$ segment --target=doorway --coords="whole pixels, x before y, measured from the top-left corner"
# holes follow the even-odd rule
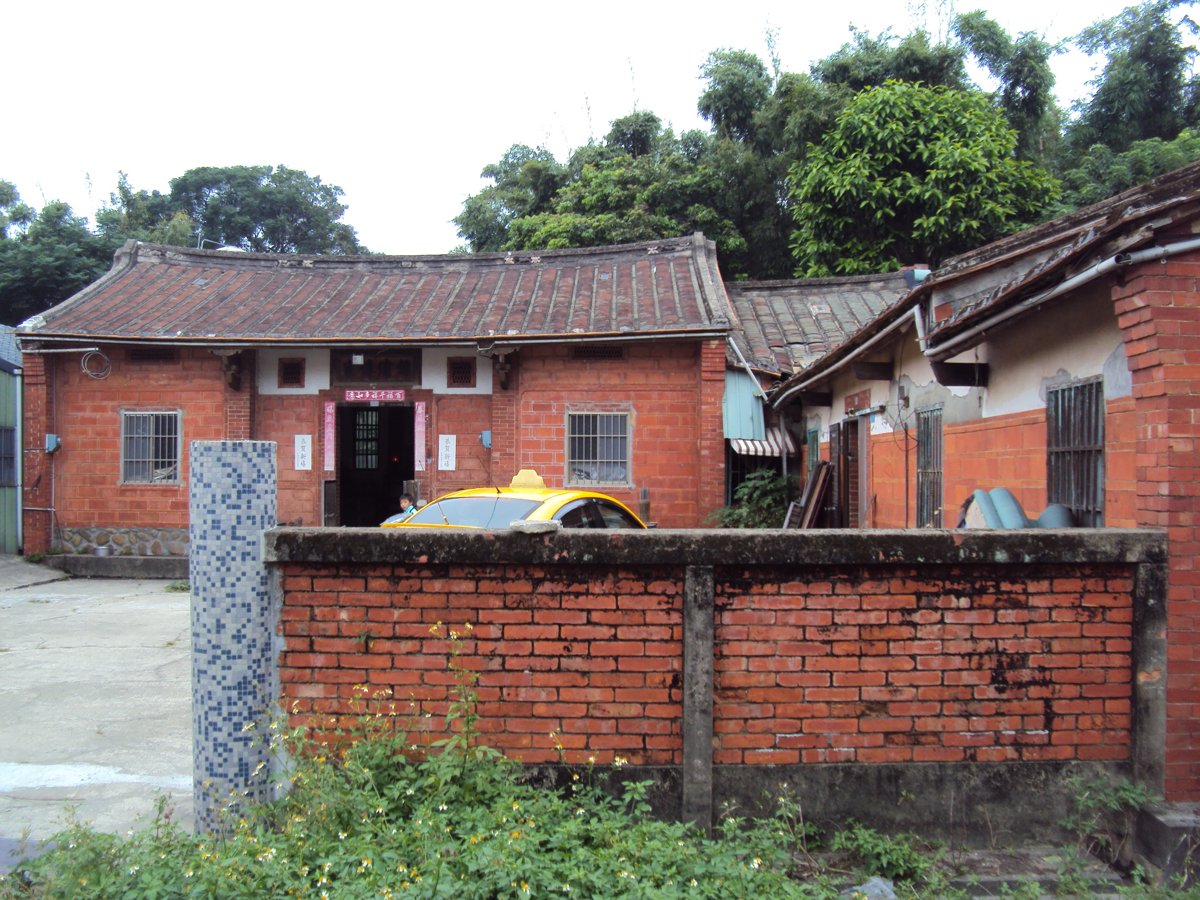
[[[338,491],[339,524],[346,526],[375,526],[397,511],[397,502],[405,481],[414,477],[414,411],[411,406],[391,405],[368,406],[345,404],[337,408]]]

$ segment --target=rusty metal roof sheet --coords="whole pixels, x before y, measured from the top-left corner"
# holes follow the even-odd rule
[[[764,370],[789,374],[803,369],[856,333],[908,290],[903,272],[885,274],[809,279],[732,282],[726,284],[726,290],[735,312],[740,329],[737,338],[750,364]]]
[[[421,343],[475,340],[604,337],[724,333],[729,329],[730,313],[712,242],[700,235],[594,249],[446,256],[302,256],[205,251],[129,242],[116,255],[111,272],[71,298],[20,326],[24,339],[242,344],[259,343]]]

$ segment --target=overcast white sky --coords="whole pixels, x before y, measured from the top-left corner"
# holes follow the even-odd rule
[[[767,61],[766,30],[774,29],[784,71],[803,71],[850,39],[849,26],[906,35],[921,15],[917,4],[883,0],[831,3],[743,0],[718,4],[638,2],[433,3],[309,2],[171,3],[44,0],[9,4],[4,14],[6,89],[0,172],[33,207],[60,198],[89,219],[108,199],[122,170],[136,189],[168,191],[170,179],[196,166],[287,164],[345,189],[346,220],[371,251],[399,254],[444,253],[459,243],[452,221],[465,198],[484,186],[478,173],[514,143],[543,144],[564,160],[572,148],[607,133],[609,121],[636,109],[653,111],[678,131],[706,125],[695,114],[700,66],[710,51],[722,47],[751,50]],[[957,12],[983,7],[1013,34],[1030,30],[1057,41],[1129,4],[1115,0],[1057,3],[1040,0],[956,0]],[[1059,59],[1055,65],[1062,102],[1078,97],[1090,75],[1086,61]],[[922,20],[937,31],[937,14]]]

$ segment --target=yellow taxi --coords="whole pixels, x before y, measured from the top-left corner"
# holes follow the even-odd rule
[[[474,488],[456,491],[440,496],[413,513],[395,515],[381,523],[382,527],[418,527],[506,529],[515,521],[541,522],[558,522],[562,528],[622,528],[643,529],[647,527],[636,514],[618,500],[602,493],[568,488],[547,488],[543,479],[533,469],[520,470],[507,487]]]

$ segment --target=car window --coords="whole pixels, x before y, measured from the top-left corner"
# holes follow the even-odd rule
[[[555,515],[554,519],[560,522],[563,528],[583,528],[604,527],[597,524],[590,510],[592,503],[591,499],[579,499],[564,505]]]
[[[643,528],[644,526],[622,508],[608,501],[597,499],[595,503],[595,510],[603,521],[603,528]]]
[[[424,507],[407,520],[408,525],[450,525],[454,526],[498,529],[508,527],[512,521],[524,518],[540,505],[540,501],[495,495],[491,496],[459,497],[436,500]]]

